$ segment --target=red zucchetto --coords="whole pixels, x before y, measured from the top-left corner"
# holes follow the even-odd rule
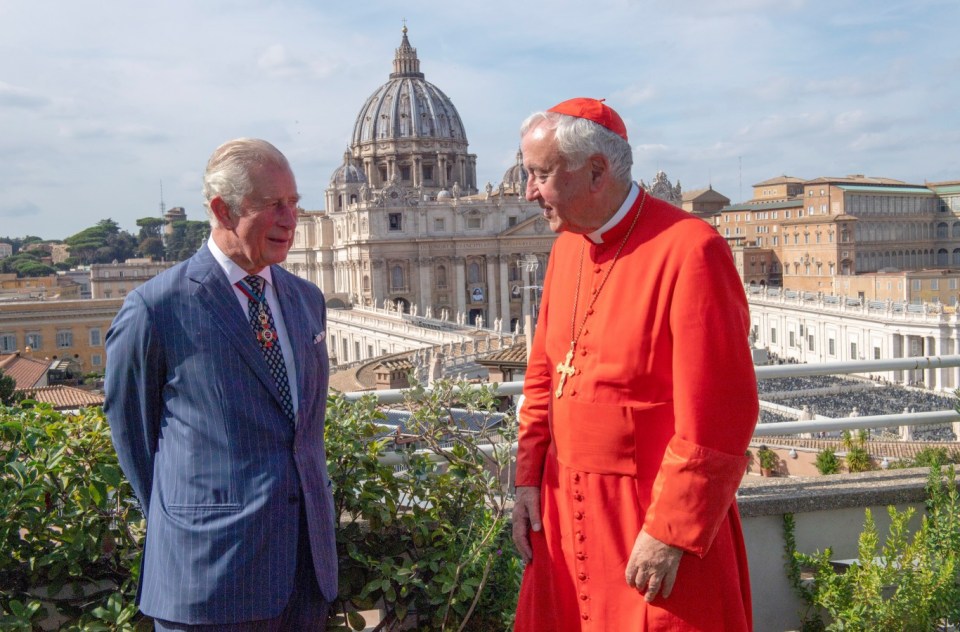
[[[549,109],[548,111],[590,120],[617,134],[625,140],[628,140],[625,124],[616,111],[603,103],[603,99],[596,99],[579,97],[565,101]]]

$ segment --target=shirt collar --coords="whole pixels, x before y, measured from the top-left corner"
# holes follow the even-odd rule
[[[238,265],[223,252],[216,243],[211,235],[208,239],[207,245],[213,256],[224,272],[230,284],[234,285],[239,281],[245,278],[249,274]],[[267,266],[256,274],[264,279],[267,285],[272,285],[272,274],[271,267]]]
[[[595,244],[601,244],[605,242],[603,235],[619,224],[627,215],[640,193],[638,185],[632,181],[630,190],[626,198],[617,211],[604,225],[597,230],[585,236]]]

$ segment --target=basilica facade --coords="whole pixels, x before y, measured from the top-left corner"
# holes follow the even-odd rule
[[[404,30],[388,81],[375,90],[362,106],[355,121],[350,145],[327,187],[324,212],[302,212],[286,268],[320,286],[331,308],[388,306],[398,310],[433,317],[514,329],[524,316],[534,311],[554,237],[536,204],[524,200],[525,176],[520,155],[499,184],[478,185],[475,154],[470,154],[465,127],[452,101],[420,71],[420,61]]]

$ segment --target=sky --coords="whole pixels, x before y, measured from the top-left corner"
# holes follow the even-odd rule
[[[389,78],[404,22],[426,78],[448,95],[460,113],[477,166],[478,182],[498,184],[517,156],[519,123],[529,114],[575,96],[603,98],[624,117],[634,152],[634,178],[651,182],[659,169],[686,191],[712,186],[735,203],[750,198],[752,185],[783,174],[807,179],[865,173],[919,184],[960,179],[960,46],[956,35],[960,6],[956,0],[637,0],[440,2],[435,0],[326,2],[313,0],[166,0],[162,2],[0,0],[0,236],[63,239],[106,218],[135,233],[137,218],[160,215],[160,205],[184,207],[189,219],[205,219],[200,179],[208,157],[223,141],[242,136],[266,138],[288,155],[306,210],[322,210],[330,176],[342,161],[357,115],[367,98]]]

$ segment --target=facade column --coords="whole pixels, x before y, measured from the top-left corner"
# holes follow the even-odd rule
[[[937,374],[937,370],[929,367],[926,371],[925,382],[928,389],[936,390],[938,385]],[[937,350],[936,339],[931,336],[925,338],[926,348],[925,356],[937,356]]]
[[[386,267],[385,262],[381,259],[374,259],[371,263],[373,269],[371,281],[372,285],[372,295],[374,303],[374,307],[382,307],[386,294]]]
[[[498,304],[497,302],[498,296],[496,288],[497,270],[496,266],[499,259],[498,255],[487,255],[486,291],[486,295],[488,306],[485,319],[485,324],[487,328],[491,328],[498,312]]]
[[[455,309],[457,313],[466,313],[465,266],[465,258],[461,256],[454,256],[453,258],[455,271],[454,275]]]
[[[511,316],[511,308],[509,276],[508,263],[511,258],[507,255],[501,254],[499,258],[499,288],[501,304],[501,318],[504,324],[505,331],[510,332]]]
[[[439,177],[435,179],[441,188],[447,188],[447,178],[446,174],[447,158],[441,154],[437,154],[437,168],[439,171]]]
[[[415,156],[414,161],[412,177],[412,185],[414,188],[421,185],[423,181],[422,166],[422,160],[420,156]]]
[[[417,259],[418,273],[421,300],[423,304],[419,306],[419,313],[425,314],[427,307],[432,306],[432,291],[434,282],[432,273],[433,265],[433,259],[429,257],[422,257]]]

